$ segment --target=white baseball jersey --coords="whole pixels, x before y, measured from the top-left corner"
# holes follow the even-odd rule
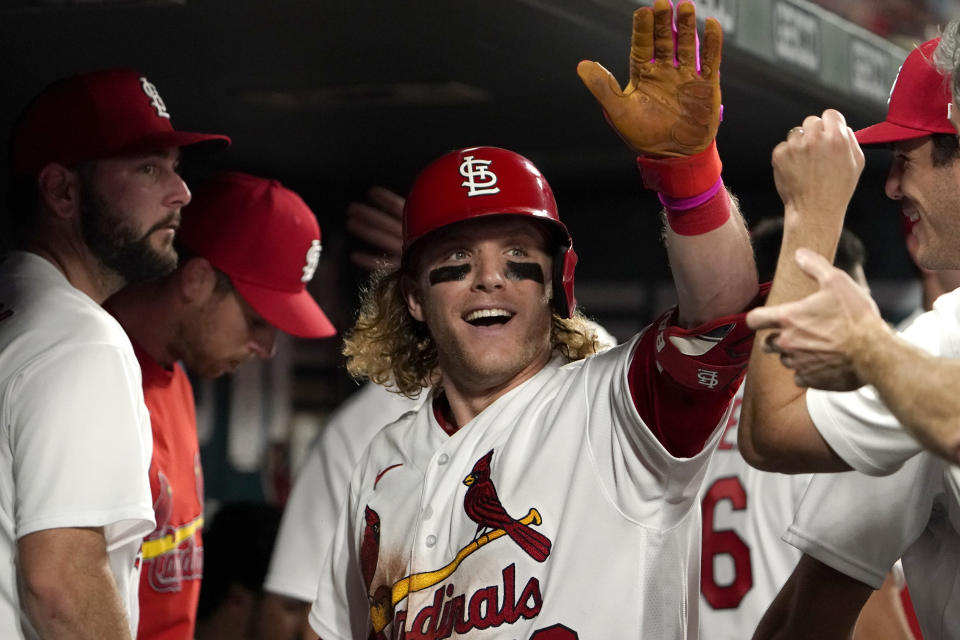
[[[671,402],[652,392],[663,381],[654,353],[663,336],[651,329],[622,346],[568,365],[558,356],[533,377],[503,395],[463,427],[450,434],[438,420],[432,400],[378,433],[353,474],[347,508],[343,510],[310,615],[310,625],[325,640],[356,638],[376,637],[437,638],[449,637],[550,639],[619,637],[696,638],[700,520],[697,494],[710,454],[718,441],[734,389],[692,392],[682,407],[659,405],[648,427],[633,402]],[[677,415],[717,402],[706,444],[690,458],[672,457],[653,432],[694,428]],[[711,385],[716,377],[700,370],[702,384]],[[634,356],[640,376],[630,372]]]
[[[426,393],[414,400],[392,392],[377,384],[367,383],[349,398],[333,413],[312,445],[300,470],[286,505],[264,585],[266,591],[309,602],[315,599],[322,564],[334,534],[339,512],[345,501],[352,472],[370,441],[382,427],[419,406]],[[616,339],[599,324],[587,321],[598,335],[599,351],[616,346]]]
[[[809,517],[809,532],[799,526],[792,528],[790,542],[799,545],[805,535],[804,550],[832,544],[831,535],[842,535],[846,541],[847,528],[859,531],[861,519],[870,526],[870,543],[851,533],[844,547],[837,546],[835,559],[822,561],[874,587],[901,553],[907,582],[925,638],[955,637],[960,625],[960,543],[960,467],[942,462],[926,452],[887,409],[874,388],[866,387],[849,393],[807,391],[807,409],[821,435],[840,456],[857,471],[873,475],[888,475],[902,468],[893,479],[846,479],[837,484],[837,505],[834,509],[834,526],[830,526],[830,514],[817,503]],[[960,358],[960,290],[940,296],[931,311],[920,316],[900,334],[904,339],[935,356]],[[866,484],[875,498],[869,501],[860,484],[872,481],[879,484]],[[853,564],[841,560],[848,553]],[[824,493],[835,491],[832,484]],[[804,505],[813,499],[805,496]],[[862,558],[871,558],[871,566]],[[823,513],[823,523],[817,519]]]
[[[735,398],[729,419],[716,451],[709,463],[701,497],[703,516],[701,579],[700,640],[741,640],[751,637],[757,625],[800,559],[802,553],[780,539],[791,522],[810,479],[810,474],[791,475],[759,471],[745,462],[737,447],[737,435],[743,392],[742,387]]]
[[[875,589],[879,588],[892,565],[902,556],[904,574],[925,640],[957,638],[960,631],[960,508],[950,485],[950,465],[925,451],[908,460],[901,469],[889,476],[871,477],[854,471],[840,474],[822,474],[815,476],[784,539],[811,557]]]
[[[309,602],[315,599],[322,564],[334,534],[340,510],[345,501],[352,472],[371,439],[381,428],[417,406],[421,400],[412,400],[372,383],[368,383],[343,403],[333,414],[311,446],[286,504],[264,585],[266,591]]]
[[[0,443],[0,563],[7,569],[0,573],[0,635],[4,638],[36,638],[36,633],[20,606],[15,567],[18,538],[41,530],[80,527],[104,527],[111,569],[130,618],[131,632],[136,633],[140,540],[155,527],[148,475],[152,445],[149,417],[143,401],[140,370],[129,341],[119,324],[89,297],[73,287],[51,263],[32,253],[15,252],[0,260]]]

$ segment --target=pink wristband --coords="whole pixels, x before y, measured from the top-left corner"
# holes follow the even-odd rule
[[[707,194],[684,200],[689,201],[697,200],[698,202],[688,209],[674,209],[661,197],[666,207],[667,219],[671,229],[677,234],[689,236],[704,234],[721,226],[731,217],[730,202],[726,190],[722,188],[722,181],[718,180],[716,185],[710,189],[712,195],[703,199]]]
[[[677,198],[668,196],[663,193],[658,193],[658,197],[662,204],[669,210],[677,212],[685,211],[701,205],[705,203],[713,197],[723,186],[722,178],[717,178],[716,182],[704,192],[698,195],[686,198]]]

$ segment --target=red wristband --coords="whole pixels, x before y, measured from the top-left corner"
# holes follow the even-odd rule
[[[688,236],[699,235],[713,230],[724,224],[731,215],[729,197],[722,185],[711,198],[693,208],[681,210],[666,208],[668,224],[675,233]]]
[[[658,192],[670,198],[681,199],[695,197],[709,190],[720,177],[722,166],[716,147],[714,140],[706,150],[693,156],[665,158],[653,158],[642,156],[637,157],[637,164],[645,187]]]

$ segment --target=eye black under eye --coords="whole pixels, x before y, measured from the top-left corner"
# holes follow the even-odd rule
[[[518,280],[532,280],[538,283],[543,284],[545,280],[542,268],[537,262],[523,262],[507,261],[507,274],[511,279]]]
[[[462,265],[445,266],[434,269],[429,272],[430,285],[434,285],[445,282],[458,281],[464,280],[471,270],[471,266],[467,263]]]

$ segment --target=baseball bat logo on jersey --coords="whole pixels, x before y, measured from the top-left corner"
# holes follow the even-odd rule
[[[510,516],[502,505],[490,476],[493,449],[476,461],[471,473],[462,481],[468,488],[464,498],[464,508],[468,516],[478,524],[475,540],[486,530],[503,530],[517,545],[538,562],[544,562],[550,553],[551,541],[543,535]]]
[[[459,172],[466,180],[460,185],[469,189],[467,196],[470,197],[495,194],[501,191],[496,185],[498,180],[497,176],[488,166],[493,162],[489,160],[477,159],[471,155],[465,156],[459,168]]]

